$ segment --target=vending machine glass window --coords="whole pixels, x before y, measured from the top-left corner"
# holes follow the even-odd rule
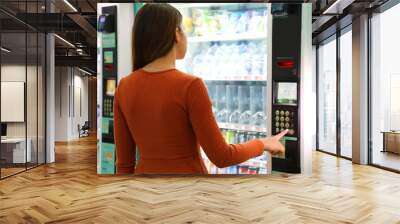
[[[241,143],[256,138],[266,136],[266,112],[267,48],[267,25],[269,4],[263,3],[180,3],[172,5],[178,8],[183,16],[183,29],[188,38],[188,48],[186,58],[177,62],[177,68],[182,71],[202,78],[207,86],[212,103],[212,109],[223,136],[229,144]],[[269,163],[265,154],[259,157],[251,159],[241,164],[223,169],[216,168],[203,152],[204,161],[209,173],[216,174],[266,174]]]

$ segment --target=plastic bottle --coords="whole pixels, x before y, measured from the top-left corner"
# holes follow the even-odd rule
[[[240,85],[239,88],[238,93],[239,91],[239,109],[241,112],[241,114],[239,118],[239,123],[242,125],[248,125],[250,122],[251,117],[250,104],[249,106],[250,97],[249,86],[247,85]]]
[[[222,84],[218,84],[220,85],[217,85],[217,117],[217,121],[220,122],[227,122],[229,113],[227,109],[226,94],[226,86]]]
[[[247,20],[248,20],[247,16],[245,12],[242,12],[239,18],[238,22],[236,26],[236,33],[245,33],[247,28]]]

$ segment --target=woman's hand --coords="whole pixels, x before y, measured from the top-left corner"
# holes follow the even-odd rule
[[[264,149],[269,152],[273,155],[282,154],[284,154],[285,150],[285,147],[281,144],[280,139],[287,134],[288,130],[286,130],[274,136],[264,138],[260,139],[264,144]]]

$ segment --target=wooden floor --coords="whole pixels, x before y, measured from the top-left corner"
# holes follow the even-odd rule
[[[0,181],[0,223],[179,223],[355,223],[400,223],[400,175],[372,167],[353,165],[349,161],[315,152],[312,177],[277,175],[258,177],[254,176],[234,177],[137,177],[133,176],[103,177],[96,176],[96,142],[94,138],[87,138],[81,141],[57,145],[56,155],[57,163],[43,166]]]
[[[1,176],[2,178],[5,177],[21,172],[26,170],[25,167],[23,168],[0,168],[1,170]]]

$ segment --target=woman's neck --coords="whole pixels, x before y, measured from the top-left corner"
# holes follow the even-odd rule
[[[171,69],[175,68],[175,56],[174,51],[172,51],[165,56],[157,59],[143,67],[142,69],[148,72],[157,72]]]

